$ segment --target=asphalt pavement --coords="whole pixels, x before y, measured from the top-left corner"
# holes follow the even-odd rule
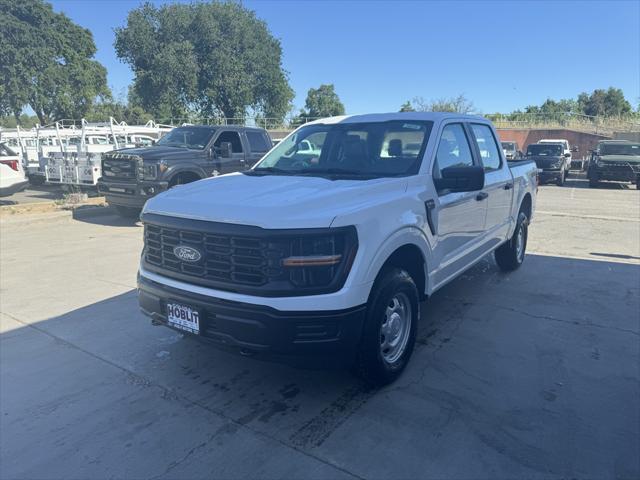
[[[541,186],[537,214],[530,228],[529,253],[521,270],[503,275],[490,256],[435,294],[423,306],[417,348],[407,370],[396,384],[374,391],[346,372],[299,369],[228,354],[162,327],[155,327],[137,311],[135,276],[142,243],[142,227],[108,213],[75,219],[66,212],[2,218],[0,231],[0,478],[465,478],[640,478],[640,193],[632,188],[585,189],[584,180],[572,180],[565,187]]]

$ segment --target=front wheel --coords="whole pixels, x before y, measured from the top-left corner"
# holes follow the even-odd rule
[[[407,271],[397,268],[385,270],[376,282],[369,300],[363,333],[356,364],[356,373],[366,381],[376,386],[382,386],[393,382],[399,377],[408,363],[414,349],[419,315],[419,300],[418,291],[415,283]]]
[[[592,188],[597,188],[599,184],[599,183],[598,179],[594,177],[590,177],[589,180],[589,187]]]
[[[565,170],[563,169],[560,173],[560,174],[556,181],[557,186],[563,186],[566,178]]]
[[[516,227],[513,235],[509,241],[498,248],[494,253],[496,262],[502,271],[513,271],[520,267],[524,260],[528,235],[528,219],[526,214],[521,211],[518,216]]]

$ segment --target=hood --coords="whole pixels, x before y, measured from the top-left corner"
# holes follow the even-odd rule
[[[173,159],[183,159],[188,158],[201,157],[205,155],[206,150],[197,150],[175,147],[156,145],[158,146],[121,149],[107,153],[112,153],[116,152],[120,154],[135,155],[142,157],[146,161],[158,161],[162,159],[170,160]]]
[[[406,178],[386,178],[366,180],[332,180],[316,177],[282,176],[271,175],[261,176],[252,176],[239,173],[234,173],[199,181],[171,189],[148,200],[143,212],[220,222],[256,226],[267,228],[316,228],[329,227],[338,215],[350,212],[365,204],[371,195],[380,195],[390,191],[405,192],[407,183]]]
[[[634,155],[603,155],[598,157],[599,162],[612,163],[640,163],[640,156]]]

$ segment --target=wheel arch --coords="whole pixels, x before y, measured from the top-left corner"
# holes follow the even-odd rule
[[[181,168],[171,171],[169,175],[167,176],[167,180],[170,186],[177,184],[176,182],[181,178],[187,179],[189,180],[183,183],[188,183],[202,179],[206,177],[206,175],[201,169],[197,168],[191,168],[187,167],[185,168]]]
[[[377,251],[367,270],[366,279],[373,283],[387,267],[394,266],[405,269],[409,272],[415,283],[422,298],[428,290],[428,280],[429,276],[428,267],[431,256],[431,249],[423,233],[418,228],[411,228],[397,232],[385,242]]]
[[[520,203],[519,213],[521,211],[522,211],[526,214],[528,219],[530,220],[531,219],[532,209],[532,199],[531,195],[528,191],[523,197]]]

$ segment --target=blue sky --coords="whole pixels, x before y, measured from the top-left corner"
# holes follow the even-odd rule
[[[460,1],[442,2],[420,1],[288,1],[255,0],[242,2],[268,23],[271,32],[282,42],[284,67],[289,73],[291,85],[296,93],[295,108],[303,106],[307,90],[323,83],[333,83],[349,113],[396,111],[403,102],[418,95],[428,99],[455,96],[463,92],[482,113],[505,112],[531,104],[539,104],[548,98],[571,98],[584,91],[613,86],[622,88],[628,100],[637,105],[640,95],[640,1],[510,1]],[[114,27],[124,25],[128,11],[142,3],[137,0],[53,0],[54,9],[65,13],[77,23],[92,30],[98,50],[97,58],[108,70],[108,82],[116,95],[124,93],[133,78],[129,67],[118,60],[113,49]]]

